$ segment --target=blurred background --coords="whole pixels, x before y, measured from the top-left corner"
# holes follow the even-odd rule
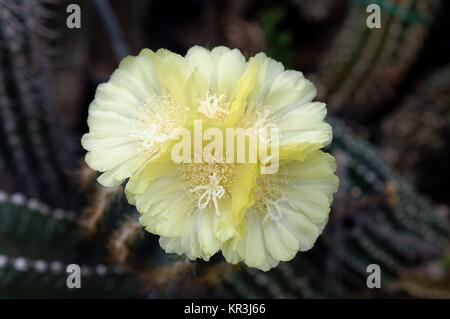
[[[171,298],[210,297],[272,298],[450,298],[450,197],[448,183],[450,179],[450,2],[435,0],[137,0],[133,1],[117,0],[70,1],[60,0],[0,0],[0,297],[95,297]],[[96,183],[96,174],[84,164],[80,138],[87,130],[87,111],[98,84],[106,81],[124,56],[137,53],[143,48],[165,48],[183,54],[193,45],[212,47],[222,45],[240,49],[247,57],[263,51],[289,68],[302,71],[318,88],[318,100],[326,102],[329,110],[328,120],[334,127],[334,141],[328,149],[336,157],[341,184],[334,201],[329,223],[313,249],[267,273],[226,263],[217,255],[208,263],[165,254],[159,247],[157,237],[143,231],[137,222],[137,211],[124,200],[123,188],[105,189]],[[73,263],[81,265],[82,289],[68,289],[66,267]],[[66,7],[73,2],[81,7],[81,28],[68,29]],[[381,28],[369,29],[366,24],[368,4],[378,4],[381,9]],[[381,270],[381,288],[369,289],[366,284],[369,264],[378,264]]]

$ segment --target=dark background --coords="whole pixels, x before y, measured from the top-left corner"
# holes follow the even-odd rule
[[[449,194],[450,166],[450,2],[434,0],[160,0],[108,1],[0,0],[0,296],[11,297],[198,297],[255,297],[286,298],[309,297],[427,297],[450,298]],[[341,185],[335,198],[329,224],[314,248],[268,273],[226,264],[219,255],[209,263],[165,255],[158,246],[156,237],[142,231],[137,222],[137,212],[125,201],[122,189],[105,190],[95,182],[95,173],[84,164],[80,138],[87,130],[87,112],[98,84],[107,80],[125,54],[137,55],[142,48],[166,48],[183,55],[193,45],[212,47],[222,45],[240,49],[247,57],[263,51],[289,68],[302,71],[318,88],[318,100],[326,102],[335,138],[328,150],[336,157]],[[72,262],[84,265],[89,280],[84,289],[73,291],[65,289],[65,271],[50,267],[55,260],[65,265]],[[380,265],[383,275],[381,289],[368,289],[366,285],[366,266],[373,263]],[[381,29],[368,29],[366,8],[371,2],[381,6]],[[68,29],[66,6],[76,2],[81,8],[81,29]],[[125,275],[114,273],[114,267],[122,267]],[[38,260],[44,261],[48,268],[39,268]],[[101,266],[108,267],[104,275]]]

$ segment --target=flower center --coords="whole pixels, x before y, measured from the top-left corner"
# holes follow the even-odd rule
[[[286,199],[283,193],[283,188],[289,184],[288,176],[284,174],[284,169],[277,174],[261,175],[257,181],[259,187],[258,188],[256,196],[256,203],[253,211],[265,217],[262,220],[263,223],[270,219],[272,221],[280,219],[282,216],[282,211],[281,204],[286,201]]]
[[[145,129],[140,131],[136,130],[131,132],[131,136],[138,138],[141,142],[143,147],[147,149],[153,149],[156,144],[165,142],[171,138],[171,134],[166,134],[161,122],[157,123],[152,123]]]
[[[266,208],[267,212],[264,218],[263,217],[262,223],[264,223],[269,219],[273,220],[272,221],[280,219],[282,216],[282,212],[279,204],[286,200],[284,199],[286,198],[282,197],[275,200],[268,199],[264,200],[264,204]]]
[[[219,95],[211,95],[208,91],[206,95],[201,101],[200,99],[197,111],[205,116],[210,119],[216,119],[221,118],[225,115],[229,114],[228,108],[230,104],[224,101],[226,97],[223,94]]]
[[[185,120],[185,110],[181,105],[177,103],[169,96],[153,96],[152,98],[141,102],[142,116],[137,120],[136,129],[130,131],[130,135],[138,140],[146,150],[157,151],[161,146],[161,144],[169,140],[177,138],[179,133],[179,129],[183,124]]]
[[[200,209],[205,209],[210,203],[212,201],[217,216],[220,216],[220,211],[219,207],[218,200],[224,196],[225,192],[224,187],[220,183],[220,179],[214,172],[213,175],[209,176],[209,180],[208,184],[204,185],[196,186],[190,189],[189,191],[194,192],[200,192],[200,197],[198,198],[197,205]]]
[[[260,109],[258,110],[254,111],[243,119],[240,125],[241,126],[246,129],[246,134],[259,139],[257,140],[265,144],[270,144],[271,140],[271,131],[279,128],[277,126],[270,117],[270,111],[265,109]]]
[[[228,194],[229,196],[229,188],[233,179],[232,172],[232,164],[216,163],[202,163],[198,164],[181,164],[181,172],[188,184],[187,190],[194,195],[195,204],[201,211],[212,205],[217,216],[221,215],[219,200]]]

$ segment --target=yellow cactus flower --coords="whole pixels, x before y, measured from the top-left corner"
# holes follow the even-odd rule
[[[261,53],[247,60],[238,50],[220,47],[209,50],[197,46],[190,49],[185,57],[163,50],[155,52],[145,49],[136,57],[126,57],[107,83],[100,85],[90,107],[88,121],[90,132],[83,136],[82,143],[87,152],[86,161],[93,169],[103,172],[98,181],[106,186],[115,186],[127,179],[126,192],[129,202],[135,205],[141,214],[140,221],[147,231],[160,235],[160,244],[167,252],[187,255],[190,259],[201,258],[206,260],[221,250],[228,261],[234,263],[241,261],[252,267],[267,270],[294,257],[297,252],[311,248],[327,222],[333,192],[337,189],[334,159],[319,150],[331,142],[332,135],[331,128],[324,120],[327,111],[323,103],[313,102],[316,92],[314,85],[303,77],[302,73],[283,69],[282,65]]]

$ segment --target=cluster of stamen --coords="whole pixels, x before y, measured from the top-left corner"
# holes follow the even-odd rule
[[[258,188],[256,196],[256,201],[254,211],[264,216],[262,222],[264,223],[269,219],[273,221],[278,220],[282,217],[282,209],[281,204],[286,201],[283,191],[289,183],[288,177],[283,174],[274,174],[272,175],[262,175],[259,177],[257,182],[259,187]]]
[[[246,128],[246,134],[253,137],[258,138],[259,141],[265,144],[270,144],[270,131],[274,129],[278,129],[277,125],[270,118],[271,112],[263,108],[256,111],[254,111],[249,115],[245,117],[241,123],[242,127]]]
[[[141,102],[141,116],[137,122],[135,129],[130,132],[130,135],[136,138],[142,145],[145,150],[156,151],[160,148],[161,144],[169,140],[176,139],[183,124],[185,120],[185,110],[169,96],[155,96],[150,99]]]
[[[181,173],[186,181],[188,186],[187,190],[193,194],[196,207],[203,210],[212,205],[215,211],[216,215],[220,216],[221,213],[219,203],[220,199],[229,194],[230,185],[233,181],[232,168],[232,164],[216,163],[203,163],[193,164],[181,164]]]
[[[206,96],[200,100],[198,106],[197,111],[205,116],[210,119],[220,119],[229,114],[229,103],[225,102],[226,97],[223,94],[219,95],[209,94],[211,93],[207,92]]]

